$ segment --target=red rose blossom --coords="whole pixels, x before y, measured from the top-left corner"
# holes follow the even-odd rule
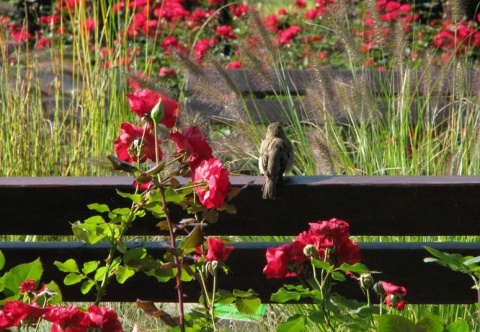
[[[101,329],[102,331],[115,332],[122,332],[123,330],[117,314],[114,310],[111,310],[105,307],[93,305],[88,308],[88,315],[91,322],[90,327]]]
[[[125,121],[121,126],[120,134],[114,143],[114,147],[118,158],[129,163],[134,162],[138,160],[142,163],[149,159],[156,162],[155,143],[155,136],[151,133],[149,128],[144,128],[135,126]],[[160,161],[162,159],[163,153],[158,145],[158,157]],[[159,146],[160,142],[158,142]],[[137,145],[141,144],[141,146]]]
[[[403,310],[405,305],[405,301],[403,299],[407,292],[406,288],[402,286],[397,286],[387,282],[381,281],[380,283],[385,293],[385,297],[384,300],[387,306],[390,306],[398,310]]]
[[[188,151],[189,153],[186,160],[189,164],[192,169],[196,168],[202,161],[208,159],[213,158],[212,149],[206,140],[206,138],[200,131],[197,127],[193,126],[189,126],[182,132],[177,131],[169,134],[168,138],[174,141],[177,147],[176,155],[180,155],[184,151]]]
[[[297,276],[301,269],[302,263],[310,260],[304,255],[303,249],[305,245],[295,240],[293,243],[288,243],[276,248],[268,248],[266,254],[267,264],[263,271],[267,278],[283,278]]]
[[[211,158],[207,160],[203,160],[195,169],[193,173],[192,179],[195,186],[195,191],[201,203],[208,208],[217,208],[222,206],[225,199],[226,199],[231,186],[229,179],[230,170],[225,168],[220,160],[216,158]]]
[[[231,251],[235,248],[231,246],[229,247],[225,247],[225,243],[219,239],[215,238],[208,238],[207,243],[208,241],[208,249],[207,254],[205,257],[206,262],[212,261],[225,262],[228,258],[231,252]]]
[[[130,109],[142,118],[146,115],[150,115],[153,109],[158,103],[161,98],[161,106],[164,111],[164,116],[160,123],[165,125],[167,128],[171,128],[175,125],[177,118],[179,114],[179,106],[177,102],[167,97],[160,93],[155,92],[150,90],[141,90],[132,93],[126,94],[127,98],[129,99]]]
[[[349,226],[347,222],[334,218],[327,221],[318,221],[315,223],[309,223],[310,227],[309,231],[300,233],[296,240],[306,245],[309,244],[314,245],[320,255],[319,259],[325,260],[326,250],[329,249],[331,263],[338,265],[345,263],[352,265],[361,261],[360,250],[358,244],[350,240]]]
[[[35,280],[27,280],[22,283],[21,283],[19,287],[21,291],[21,292],[25,293],[29,292],[33,292],[35,290],[36,282]]]

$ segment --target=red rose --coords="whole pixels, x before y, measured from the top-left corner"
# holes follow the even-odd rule
[[[3,310],[0,311],[0,328],[4,328],[16,326],[19,326],[21,321],[27,318],[33,318],[35,322],[43,315],[49,310],[46,308],[39,308],[36,304],[30,305],[20,301],[7,301],[4,306]]]
[[[207,254],[205,257],[206,261],[212,261],[225,262],[228,258],[231,252],[231,251],[235,248],[231,246],[226,248],[224,242],[216,238],[208,238],[207,243],[208,241],[208,249]]]
[[[90,327],[101,329],[102,331],[115,332],[123,332],[122,326],[119,320],[116,312],[105,307],[93,305],[88,308],[88,315],[90,319],[91,323]]]
[[[387,306],[390,306],[398,310],[403,310],[405,305],[405,301],[403,299],[407,292],[406,288],[402,286],[397,286],[387,282],[381,280],[380,284],[383,289],[385,296],[384,300]]]
[[[21,283],[19,287],[21,291],[21,292],[25,293],[29,292],[33,292],[35,290],[36,282],[35,280],[26,280],[25,282]]]
[[[293,243],[288,243],[276,248],[268,248],[266,254],[267,264],[263,271],[267,278],[281,278],[297,276],[301,269],[301,264],[304,262],[310,260],[303,253],[304,244],[295,240]]]
[[[130,109],[137,114],[141,118],[145,116],[146,114],[150,115],[153,109],[158,103],[161,99],[161,103],[160,107],[162,107],[164,111],[164,116],[160,123],[165,125],[167,128],[171,128],[175,125],[177,118],[179,114],[179,106],[177,102],[167,97],[160,93],[155,92],[150,90],[141,90],[132,93],[126,94],[127,98],[129,99]]]
[[[53,323],[52,331],[64,331],[65,326],[68,326],[68,331],[76,332],[87,331],[89,327],[90,323],[90,319],[87,313],[73,306],[68,307],[50,307],[48,311],[45,313],[44,318],[45,320]]]
[[[135,126],[125,121],[121,126],[120,134],[114,143],[114,148],[119,159],[130,163],[138,160],[142,163],[149,159],[156,162],[155,143],[155,136],[151,133],[149,128],[144,128]],[[162,159],[163,153],[160,147],[160,142],[158,142],[158,157],[160,161]]]
[[[195,185],[195,191],[201,203],[208,208],[217,208],[222,206],[224,201],[226,198],[231,186],[229,179],[230,170],[225,168],[220,160],[216,158],[212,158],[202,161],[195,169],[192,178]]]
[[[321,260],[325,260],[326,249],[329,249],[331,263],[338,265],[345,263],[353,265],[361,260],[360,251],[358,244],[350,240],[349,225],[345,221],[334,218],[327,221],[318,221],[315,223],[309,223],[310,227],[309,231],[300,233],[296,240],[306,245],[309,244],[314,245],[318,252]]]
[[[169,134],[168,138],[174,141],[177,147],[176,155],[180,155],[184,151],[188,151],[189,153],[186,160],[183,161],[188,162],[191,168],[194,169],[199,165],[201,161],[213,158],[212,149],[206,140],[206,138],[200,131],[196,126],[190,126],[181,133],[179,131],[175,132]]]

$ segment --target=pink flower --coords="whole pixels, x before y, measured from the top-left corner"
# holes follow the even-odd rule
[[[151,133],[149,128],[144,128],[135,126],[125,121],[121,126],[120,134],[114,143],[114,147],[118,158],[129,163],[134,162],[138,160],[142,163],[149,159],[156,162],[155,143],[155,136]],[[163,153],[159,146],[157,151],[159,160],[162,160]],[[157,143],[160,145],[160,142]]]
[[[188,162],[191,168],[191,169],[195,169],[201,162],[208,159],[213,158],[212,150],[205,137],[196,126],[190,126],[182,132],[177,131],[169,134],[168,138],[174,141],[177,147],[177,151],[174,153],[178,156],[180,155],[185,151],[189,153],[186,156],[186,160],[182,160],[182,162]]]
[[[229,179],[230,170],[225,168],[220,160],[216,158],[212,158],[202,161],[195,169],[192,178],[195,187],[195,191],[201,203],[208,209],[221,207],[226,199],[231,186]]]
[[[208,238],[207,243],[208,241],[208,249],[207,254],[205,257],[206,262],[212,261],[225,262],[228,258],[231,252],[231,251],[235,248],[231,246],[229,247],[225,247],[225,243],[219,239],[215,238]]]
[[[160,93],[155,92],[150,90],[142,90],[127,94],[126,95],[129,100],[130,109],[142,118],[146,115],[150,115],[153,109],[158,103],[161,98],[161,107],[163,107],[164,113],[164,118],[158,123],[164,124],[167,128],[171,128],[175,125],[177,118],[179,114],[179,106],[177,102],[167,97]]]
[[[284,30],[280,31],[279,30],[280,37],[275,40],[277,42],[282,45],[289,44],[298,33],[301,29],[301,27],[299,26],[291,26]]]

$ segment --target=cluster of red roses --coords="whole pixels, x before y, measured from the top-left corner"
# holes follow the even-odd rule
[[[350,239],[349,226],[345,221],[334,218],[327,221],[318,221],[315,223],[309,223],[310,229],[299,234],[293,242],[285,244],[277,248],[269,248],[266,253],[267,263],[263,271],[267,278],[282,278],[300,275],[303,263],[311,259],[304,253],[304,248],[308,245],[312,245],[315,249],[315,258],[338,266],[344,263],[352,265],[361,261],[359,245]]]
[[[65,331],[74,332],[81,332],[99,330],[106,332],[123,332],[122,326],[119,320],[116,312],[105,307],[101,306],[92,305],[85,311],[73,306],[50,306],[40,307],[37,303],[29,304],[19,301],[7,301],[0,313],[0,330],[6,330],[12,327],[19,327],[22,323],[26,323],[33,328],[42,320],[47,321],[52,323],[51,332],[61,332]],[[45,292],[44,287],[35,292],[35,280],[27,280],[19,286],[23,293],[30,293],[34,292],[37,294]]]
[[[162,160],[163,154],[159,138],[154,136],[154,126],[161,124],[172,131],[167,138],[174,142],[177,148],[175,155],[181,163],[188,164],[193,183],[195,187],[195,191],[201,203],[207,208],[218,208],[222,206],[230,190],[231,186],[229,179],[230,170],[224,167],[220,159],[214,157],[210,146],[203,135],[197,127],[191,125],[182,131],[174,129],[179,113],[179,106],[177,102],[159,93],[149,90],[142,90],[127,94],[131,110],[141,118],[146,119],[146,123],[142,128],[125,121],[121,126],[120,134],[114,143],[114,147],[118,158],[128,163],[137,162],[143,163],[149,160],[158,163]],[[163,116],[156,124],[152,117],[152,112],[160,106],[163,111]],[[147,189],[152,182],[145,173],[143,178],[148,180],[139,184],[141,189]]]
[[[282,278],[299,276],[303,270],[303,264],[310,261],[312,257],[319,260],[327,262],[337,267],[344,263],[352,265],[361,261],[360,247],[350,239],[349,226],[345,221],[334,218],[326,221],[318,221],[315,223],[309,223],[310,229],[299,234],[293,242],[285,244],[277,248],[268,248],[266,254],[267,264],[263,271],[267,278]],[[406,294],[406,288],[401,286],[397,286],[384,281],[379,281],[374,287],[375,292],[381,296],[385,304],[399,310],[403,310],[405,305],[403,298]],[[365,287],[370,288],[371,285]]]

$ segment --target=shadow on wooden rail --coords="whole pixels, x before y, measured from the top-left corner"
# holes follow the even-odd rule
[[[343,176],[336,177],[316,176],[312,177],[286,177],[284,186],[278,190],[278,200],[261,200],[262,177],[231,177],[232,185],[239,186],[255,181],[231,202],[239,209],[236,215],[221,214],[219,222],[204,229],[207,235],[232,235],[239,240],[228,261],[232,273],[227,276],[221,275],[219,287],[227,289],[253,289],[258,292],[264,302],[286,281],[290,283],[296,280],[267,280],[261,271],[266,264],[265,252],[268,247],[281,245],[280,243],[258,242],[241,242],[241,236],[253,235],[272,236],[294,236],[308,228],[308,222],[336,217],[349,222],[352,236],[369,235],[375,242],[361,242],[362,262],[371,269],[383,273],[373,276],[378,280],[384,280],[407,287],[408,293],[406,299],[411,303],[475,303],[477,299],[469,277],[422,260],[429,255],[422,246],[427,245],[442,251],[476,256],[480,254],[480,243],[436,242],[436,236],[480,235],[480,176],[439,177],[369,177]],[[2,216],[0,235],[71,235],[70,223],[94,215],[85,205],[96,202],[107,204],[112,207],[129,206],[129,202],[117,195],[115,190],[130,191],[132,179],[127,177],[49,177],[45,178],[0,178],[0,197]],[[61,286],[65,275],[57,271],[53,264],[54,259],[62,261],[73,257],[80,261],[101,260],[106,257],[107,244],[91,246],[78,242],[1,242],[0,248],[6,255],[8,267],[41,257],[45,269],[44,281],[56,280]],[[140,273],[121,286],[112,281],[105,300],[118,301],[133,301],[137,298],[166,302],[175,301],[175,291],[172,283],[162,284]],[[131,235],[158,235],[157,220],[149,217],[135,220]],[[167,244],[156,242],[128,242],[129,247],[145,246],[154,257],[161,257]],[[387,235],[394,237],[412,235],[430,236],[427,242],[382,242],[379,237]],[[362,300],[362,295],[354,280],[339,284],[336,291]],[[74,285],[63,289],[65,299],[75,301],[87,300]],[[193,282],[186,285],[188,301],[197,302],[200,288]],[[179,209],[173,217],[179,220],[184,216]]]

